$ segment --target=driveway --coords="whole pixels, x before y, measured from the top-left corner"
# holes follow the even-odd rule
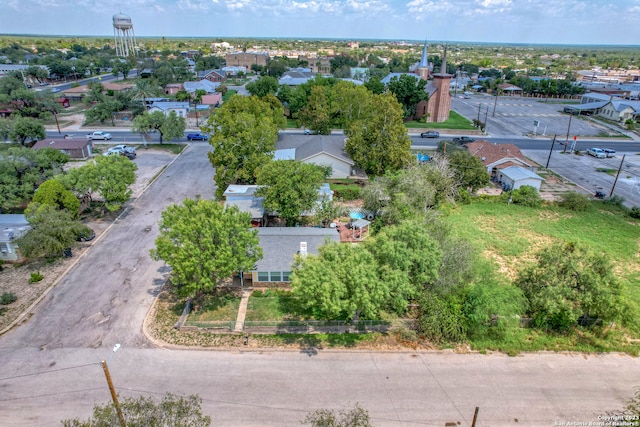
[[[203,399],[203,410],[219,426],[298,426],[307,412],[320,408],[346,409],[356,402],[368,410],[376,426],[469,425],[476,405],[480,407],[478,426],[552,426],[557,421],[595,421],[608,410],[619,408],[640,381],[639,359],[623,355],[590,356],[563,354],[540,354],[511,357],[502,355],[456,354],[450,351],[429,353],[402,352],[398,353],[334,352],[309,347],[295,351],[203,351],[156,348],[142,333],[142,322],[168,272],[163,263],[150,260],[148,252],[153,246],[162,209],[187,197],[214,197],[213,172],[207,158],[209,144],[192,144],[111,228],[76,267],[71,270],[23,323],[0,339],[0,417],[3,426],[51,426],[63,418],[88,417],[94,404],[109,403],[110,396],[99,361],[107,358],[115,386],[120,396],[159,396],[168,391],[186,395],[197,392]],[[117,354],[110,352],[116,342],[123,345]]]

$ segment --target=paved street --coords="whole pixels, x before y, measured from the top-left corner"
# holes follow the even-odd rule
[[[3,426],[55,426],[63,418],[88,417],[94,404],[108,402],[110,397],[99,361],[111,357],[109,364],[115,385],[122,396],[154,396],[169,391],[182,394],[198,393],[203,399],[203,409],[218,426],[297,426],[307,412],[320,408],[346,409],[356,401],[369,411],[376,426],[470,425],[475,405],[480,407],[478,426],[553,426],[555,421],[594,421],[607,410],[619,408],[621,400],[630,396],[640,380],[639,359],[621,355],[595,356],[548,354],[518,356],[439,353],[395,353],[335,352],[318,349],[279,352],[269,351],[239,352],[183,350],[156,348],[142,333],[142,322],[168,271],[160,262],[151,261],[147,255],[157,234],[157,223],[163,207],[189,196],[213,197],[213,172],[207,160],[208,144],[196,143],[177,159],[145,194],[131,204],[131,208],[49,294],[26,321],[0,339],[0,419]],[[115,342],[123,344],[118,354],[110,354]]]

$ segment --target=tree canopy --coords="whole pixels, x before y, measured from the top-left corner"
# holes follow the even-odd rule
[[[78,211],[80,206],[80,202],[76,196],[70,191],[65,188],[61,182],[55,179],[49,179],[41,184],[38,188],[38,191],[33,195],[32,203],[43,205],[48,205],[52,206],[56,209],[65,210],[75,219],[78,215]]]
[[[283,107],[275,107],[272,103],[254,96],[247,97],[233,96],[221,108],[216,109],[202,129],[211,134],[209,142],[213,149],[209,156],[209,160],[216,171],[214,179],[217,185],[216,196],[221,198],[228,185],[235,183],[255,184],[257,169],[272,159],[279,126],[284,126]]]
[[[139,133],[146,134],[152,131],[158,131],[160,134],[160,143],[162,143],[165,138],[169,140],[182,137],[186,128],[186,123],[184,117],[178,116],[175,111],[172,111],[167,115],[160,111],[155,111],[151,113],[146,112],[134,118],[132,130]]]
[[[257,192],[257,196],[264,196],[264,206],[267,210],[276,211],[288,226],[293,226],[304,211],[311,210],[318,199],[318,189],[331,172],[328,168],[312,164],[308,164],[293,160],[276,160],[265,163],[257,172],[257,183],[260,187]]]
[[[8,137],[13,141],[19,143],[24,146],[29,141],[34,141],[44,139],[46,134],[44,126],[40,120],[30,117],[18,117],[13,120],[13,124]]]
[[[261,76],[256,80],[246,84],[246,88],[248,92],[252,95],[257,96],[261,98],[269,94],[275,95],[278,90],[279,85],[278,80],[274,77],[266,75],[268,76]]]
[[[419,101],[428,100],[429,96],[425,89],[427,81],[420,78],[419,77],[406,74],[403,74],[398,77],[393,77],[387,85],[388,89],[393,93],[400,104],[401,104],[404,118],[414,117],[415,113],[415,107]]]
[[[449,165],[454,170],[455,176],[461,187],[468,189],[470,192],[474,192],[490,183],[490,176],[481,160],[474,156],[468,150],[456,150],[448,156]]]
[[[182,294],[187,295],[213,291],[216,287],[235,272],[250,270],[262,256],[262,250],[258,244],[257,230],[251,229],[250,214],[240,212],[237,207],[225,208],[217,201],[196,199],[187,199],[180,205],[172,205],[163,211],[160,223],[160,234],[156,241],[156,248],[151,251],[153,259],[163,259],[172,269],[172,279]]]

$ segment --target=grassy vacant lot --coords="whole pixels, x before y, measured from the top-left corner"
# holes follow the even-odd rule
[[[454,111],[450,111],[450,115],[448,120],[444,122],[440,123],[430,122],[422,123],[415,121],[405,122],[405,127],[410,128],[443,129],[464,130],[476,130],[476,128],[472,126],[472,123],[467,119]]]

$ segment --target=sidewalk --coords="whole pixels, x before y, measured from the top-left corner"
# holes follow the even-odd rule
[[[244,328],[243,329],[247,308],[248,300],[251,295],[252,290],[248,289],[243,289],[242,296],[238,310],[238,313],[234,330],[234,332],[242,332]]]

